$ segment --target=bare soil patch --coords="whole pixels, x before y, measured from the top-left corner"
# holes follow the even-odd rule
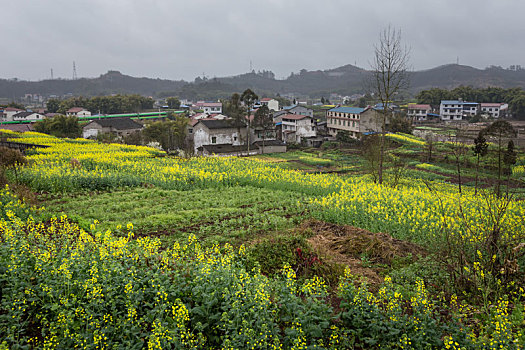
[[[375,233],[359,228],[347,225],[340,225],[314,220],[308,220],[296,229],[309,237],[307,241],[324,262],[342,264],[350,267],[352,274],[365,277],[370,285],[380,285],[384,280],[379,274],[384,268],[363,264],[363,257],[373,264],[382,264],[390,266],[395,258],[412,256],[415,260],[419,256],[425,256],[427,252],[421,247],[412,243],[396,239],[385,233]]]

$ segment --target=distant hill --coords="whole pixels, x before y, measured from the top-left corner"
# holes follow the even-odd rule
[[[19,97],[29,93],[36,94],[40,94],[45,96],[54,95],[62,96],[68,94],[88,96],[106,95],[113,94],[139,94],[147,96],[153,96],[163,91],[177,91],[186,83],[183,81],[176,81],[146,78],[138,78],[124,75],[117,71],[109,71],[97,78],[83,78],[75,80],[45,80],[36,82],[26,81],[17,81],[0,79],[0,97],[10,98],[15,97]]]
[[[418,91],[428,89],[433,87],[446,88],[450,89],[462,85],[483,88],[493,86],[505,88],[518,87],[525,88],[525,70],[515,71],[508,70],[497,67],[492,67],[481,70],[468,66],[453,64],[449,64],[427,70],[419,71],[412,73],[411,82],[411,90]]]
[[[7,98],[20,97],[27,93],[40,94],[45,96],[54,95],[62,96],[68,94],[89,96],[134,93],[149,96],[178,96],[182,98],[200,98],[211,99],[228,96],[235,92],[250,88],[261,94],[268,95],[290,93],[321,97],[333,92],[345,95],[364,91],[364,83],[370,75],[370,71],[351,65],[347,65],[333,69],[311,71],[303,70],[282,80],[275,79],[273,73],[269,71],[245,73],[237,76],[208,79],[197,78],[194,82],[176,81],[147,78],[137,78],[125,75],[117,71],[110,71],[97,78],[72,80],[46,80],[35,82],[26,81],[0,80],[0,97]],[[411,72],[410,92],[414,93],[434,87],[450,89],[462,85],[477,87],[497,86],[505,88],[514,87],[525,88],[525,70],[513,71],[495,67],[480,69],[462,65],[450,64],[426,70]]]

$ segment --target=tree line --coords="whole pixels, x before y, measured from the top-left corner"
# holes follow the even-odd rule
[[[137,94],[131,95],[97,96],[92,98],[83,96],[77,97],[73,97],[65,100],[53,99],[48,100],[46,105],[49,113],[54,113],[65,114],[68,109],[75,107],[82,107],[94,113],[108,114],[129,113],[134,113],[139,112],[153,108],[153,99],[149,97],[145,97]]]
[[[442,100],[455,100],[460,98],[466,101],[471,101],[481,103],[498,103],[500,102],[509,104],[509,111],[518,119],[525,120],[525,91],[520,88],[509,88],[507,89],[498,87],[476,88],[469,86],[460,86],[451,90],[436,88],[420,91],[416,96],[417,102],[423,104],[429,104],[433,106],[439,106]]]

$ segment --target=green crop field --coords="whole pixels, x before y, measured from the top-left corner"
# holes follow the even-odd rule
[[[1,169],[9,183],[0,193],[0,348],[7,348],[244,349],[520,349],[524,347],[525,204],[520,196],[523,187],[522,154],[504,180],[503,189],[515,192],[512,196],[494,194],[493,147],[479,174],[483,178],[475,189],[471,180],[478,174],[472,154],[462,156],[463,188],[459,192],[457,166],[449,157],[452,144],[436,143],[435,160],[427,160],[424,141],[409,135],[389,135],[392,144],[384,184],[375,183],[365,157],[356,149],[305,150],[247,158],[175,158],[146,147],[104,144],[83,140],[65,140],[34,133],[5,133],[8,140],[50,146],[28,151],[26,164]]]

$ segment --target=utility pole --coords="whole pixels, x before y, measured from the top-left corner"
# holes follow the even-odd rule
[[[77,74],[75,61],[73,61],[73,80],[77,80],[78,79]]]
[[[51,80],[54,80],[54,77],[53,70],[51,67]]]

